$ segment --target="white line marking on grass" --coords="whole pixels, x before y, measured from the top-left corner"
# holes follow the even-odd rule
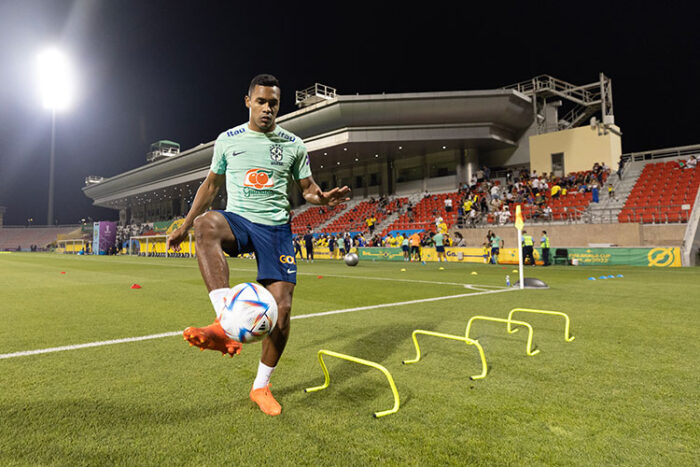
[[[392,278],[387,277],[367,276],[318,273],[310,272],[297,272],[297,275],[312,276],[316,276],[321,275],[325,277],[342,278],[364,280],[373,280],[399,282],[420,283],[440,285],[453,285],[478,290],[494,288],[495,289],[502,289],[507,287],[494,285],[468,284],[453,282],[432,281],[412,279]],[[143,261],[138,263],[130,261],[123,261],[112,259],[107,259],[110,264],[115,263],[133,265],[144,265],[166,267],[186,268],[191,269],[198,268],[198,265],[168,264],[161,262],[151,262]],[[245,268],[236,268],[228,266],[230,271],[243,272],[256,272],[255,267],[249,269]]]
[[[515,288],[509,289],[493,290],[429,298],[359,307],[322,312],[302,315],[292,316],[290,320],[303,319],[375,309],[393,307],[460,298],[520,290]],[[0,354],[0,359],[5,359],[49,353],[73,350],[117,344],[134,342],[155,339],[166,337],[172,337],[181,335],[182,331],[168,332],[144,336],[125,338],[81,344],[42,349],[16,352],[4,354]]]
[[[291,319],[304,319],[313,317],[324,316],[366,310],[399,306],[437,301],[481,295],[508,292],[520,289],[513,288],[509,289],[488,291],[484,291],[473,293],[461,294],[431,298],[406,301],[352,308],[315,313],[310,314],[293,316]]]
[[[9,358],[33,355],[39,354],[56,352],[72,350],[116,344],[132,342],[176,336],[181,334],[183,332],[180,331],[176,332],[170,332],[144,336],[118,339],[96,342],[50,348],[27,351],[23,351],[5,354],[0,354],[0,359],[5,359]]]

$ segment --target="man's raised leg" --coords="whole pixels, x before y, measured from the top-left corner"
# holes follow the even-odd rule
[[[275,298],[278,308],[278,319],[277,324],[273,330],[262,342],[262,352],[257,375],[250,393],[250,399],[257,403],[261,410],[268,415],[280,415],[281,407],[271,394],[269,387],[270,378],[283,352],[287,342],[290,330],[290,318],[293,293],[295,285],[289,282],[281,281],[267,282],[263,280],[263,285],[270,291]]]
[[[194,222],[197,258],[201,274],[206,285],[217,316],[215,321],[211,325],[201,328],[188,327],[183,333],[184,339],[190,342],[190,346],[196,346],[203,350],[208,349],[220,351],[224,355],[232,355],[239,354],[242,348],[242,344],[227,337],[219,322],[220,311],[223,305],[223,298],[229,289],[229,269],[224,255],[222,246],[235,247],[235,238],[227,221],[221,213],[214,211],[210,211],[197,217]]]

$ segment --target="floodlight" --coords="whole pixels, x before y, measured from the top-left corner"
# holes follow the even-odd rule
[[[56,111],[65,109],[69,106],[73,96],[74,90],[74,76],[68,58],[56,48],[49,48],[38,55],[38,69],[39,87],[44,107]]]

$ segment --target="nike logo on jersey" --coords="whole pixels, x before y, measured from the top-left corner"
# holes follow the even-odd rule
[[[234,157],[241,154],[245,153],[245,151],[235,152],[235,150],[232,154],[232,157]]]
[[[290,274],[296,273],[296,270],[287,269],[287,273]]]

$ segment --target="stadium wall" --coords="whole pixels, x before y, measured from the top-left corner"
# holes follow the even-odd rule
[[[552,173],[552,154],[564,153],[564,174],[581,171],[590,170],[596,162],[603,162],[612,168],[617,167],[617,163],[621,155],[621,137],[611,132],[604,134],[597,129],[589,126],[576,128],[538,135],[529,137],[530,159],[530,168],[540,173]]]
[[[574,247],[586,248],[597,246],[644,247],[682,247],[686,224],[650,225],[631,223],[621,224],[580,224],[558,225],[543,224],[533,225],[525,225],[525,230],[535,238],[537,245],[542,230],[547,230],[552,249]],[[488,229],[463,229],[457,230],[464,236],[467,246],[479,246],[483,244]],[[505,248],[514,247],[517,241],[517,234],[515,228],[511,226],[490,228],[505,241]]]

